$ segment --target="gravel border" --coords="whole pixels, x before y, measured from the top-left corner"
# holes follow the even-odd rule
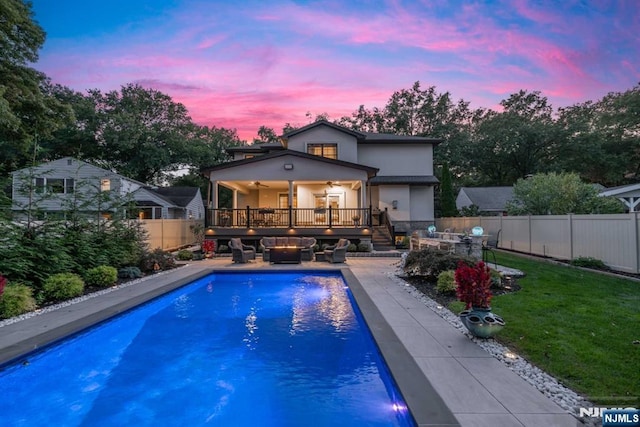
[[[68,300],[31,311],[18,316],[2,320],[0,320],[0,328],[20,321],[57,310],[71,305],[109,293],[121,288],[124,288],[138,284],[152,278],[167,274],[181,267],[179,266],[173,269],[160,272],[148,275],[141,278],[128,281],[97,291],[93,292]]]

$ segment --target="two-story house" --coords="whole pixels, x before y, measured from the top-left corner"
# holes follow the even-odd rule
[[[36,166],[12,172],[12,211],[16,219],[23,219],[29,211],[33,214],[62,217],[73,208],[82,214],[107,218],[116,210],[124,210],[129,208],[129,214],[142,219],[203,219],[205,213],[203,199],[198,187],[151,187],[116,173],[70,157],[65,157]]]
[[[204,169],[203,173],[210,181],[208,200],[209,213],[208,218],[209,234],[223,238],[231,236],[253,238],[265,235],[312,235],[320,238],[345,237],[369,241],[375,231],[382,233],[387,230],[387,236],[410,234],[415,229],[425,228],[434,222],[434,187],[438,182],[433,173],[433,149],[441,140],[422,137],[357,132],[326,121],[319,121],[283,135],[280,141],[264,144],[231,148],[227,151],[233,155],[233,161]],[[231,206],[220,207],[219,202],[219,186],[231,191]]]

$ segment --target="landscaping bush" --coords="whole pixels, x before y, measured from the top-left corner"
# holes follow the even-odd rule
[[[36,309],[36,302],[33,296],[32,288],[24,284],[15,283],[6,286],[2,295],[0,298],[0,318],[8,318],[17,316]]]
[[[430,280],[436,281],[440,273],[444,271],[456,269],[460,260],[469,265],[474,265],[474,261],[471,258],[431,248],[426,248],[418,251],[411,251],[407,256],[403,269],[408,276],[422,276]]]
[[[220,245],[218,248],[217,252],[220,253],[226,253],[230,252],[228,245]]]
[[[191,251],[184,249],[186,250],[180,250],[177,255],[177,259],[183,261],[188,261],[193,259],[193,254]]]
[[[369,252],[371,251],[371,247],[370,244],[364,243],[359,243],[357,246],[357,250],[360,252]]]
[[[140,269],[140,268],[133,266],[127,266],[129,267],[124,267],[118,270],[118,277],[121,279],[135,279],[143,277],[143,275]]]
[[[73,298],[82,295],[84,291],[84,282],[82,278],[76,274],[70,273],[59,273],[48,277],[44,282],[41,296],[44,301],[61,301]]]
[[[455,270],[447,270],[442,272],[438,276],[437,282],[436,289],[438,293],[449,294],[456,294]]]
[[[355,244],[352,243],[347,246],[347,252],[356,252],[358,248],[356,244]]]
[[[175,259],[171,253],[158,248],[153,251],[144,254],[140,265],[140,269],[144,272],[150,272],[161,271],[173,268],[176,266]]]
[[[88,270],[85,275],[85,281],[88,286],[101,287],[107,287],[112,285],[116,283],[118,276],[118,272],[116,268],[110,266],[102,265]]]
[[[604,262],[598,259],[590,257],[579,257],[570,261],[571,265],[580,267],[596,269],[601,270],[608,270],[608,268]]]

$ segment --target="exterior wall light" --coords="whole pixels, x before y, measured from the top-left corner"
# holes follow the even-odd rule
[[[393,200],[392,203],[392,209],[396,210],[398,207],[398,202],[397,200]]]
[[[285,164],[284,165],[284,170],[292,170],[294,169],[294,165],[289,163]]]

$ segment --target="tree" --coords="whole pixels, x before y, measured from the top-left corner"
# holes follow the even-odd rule
[[[593,185],[582,182],[577,174],[573,173],[557,174],[553,173],[535,175],[527,179],[519,179],[514,186],[514,195],[513,200],[507,203],[507,211],[509,215],[563,215],[571,213],[576,214],[588,214],[619,213],[624,212],[624,205],[615,198],[605,197],[600,197],[598,191]]]
[[[504,108],[503,112],[488,111],[480,117],[474,130],[474,144],[468,148],[467,156],[470,160],[472,170],[481,171],[485,176],[482,183],[486,185],[511,185],[518,179],[535,173],[546,172],[548,161],[551,156],[549,152],[555,129],[552,117],[552,108],[544,97],[538,92],[529,93],[522,90],[499,102]]]
[[[458,212],[457,210],[451,175],[447,163],[444,163],[442,167],[442,172],[440,188],[440,193],[441,213],[442,217],[452,217],[457,216]]]
[[[598,102],[590,101],[559,110],[558,122],[559,135],[555,165],[557,170],[574,171],[578,173],[585,179],[608,186],[612,186],[635,182],[640,178],[640,84],[622,93],[610,93]]]
[[[35,62],[38,57],[38,51],[45,39],[45,34],[41,27],[34,21],[30,3],[17,0],[0,0],[0,176],[24,166],[37,156],[37,142],[48,137],[57,128],[70,117],[70,111],[54,98],[47,96],[42,89],[48,83],[45,75],[31,68],[27,64]]]
[[[173,102],[169,96],[152,89],[146,89],[138,85],[129,84],[122,87],[120,92],[114,90],[103,95],[99,90],[89,91],[95,100],[99,124],[96,137],[103,155],[101,165],[106,168],[115,170],[124,175],[144,183],[155,184],[163,182],[167,177],[167,173],[180,169],[188,155],[187,145],[189,134],[193,129],[193,125],[184,105]]]
[[[269,143],[278,141],[278,137],[273,129],[265,126],[260,126],[258,133],[258,138],[254,138],[253,142],[254,144]]]

